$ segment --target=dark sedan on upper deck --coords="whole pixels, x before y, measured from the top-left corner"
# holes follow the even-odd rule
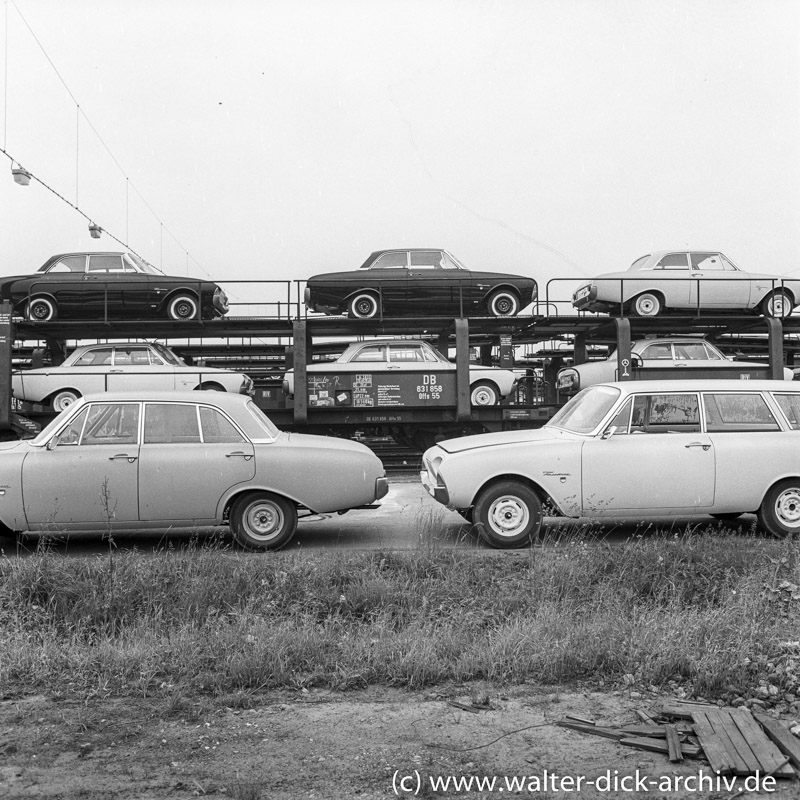
[[[537,285],[534,279],[518,275],[469,270],[446,250],[414,248],[375,251],[357,270],[319,274],[308,279],[305,294],[305,304],[309,310],[332,314],[346,313],[353,318],[367,319],[383,316],[485,316],[508,317],[515,315],[537,298]]]
[[[118,319],[163,318],[183,320],[221,316],[228,311],[228,297],[218,285],[210,281],[188,277],[168,276],[133,253],[128,252],[60,253],[49,258],[36,273],[0,279],[0,299],[11,302],[14,313],[36,322],[46,322],[57,318],[80,319]]]

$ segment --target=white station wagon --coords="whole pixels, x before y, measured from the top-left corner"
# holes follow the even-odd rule
[[[710,380],[640,381],[599,384],[580,391],[541,429],[477,435],[444,441],[424,452],[422,483],[435,499],[474,522],[487,545],[500,548],[525,546],[540,533],[544,507],[566,517],[615,518],[710,515],[722,519],[735,519],[743,513],[755,512],[763,529],[780,538],[800,532],[800,388],[783,381]]]
[[[12,376],[13,395],[21,400],[52,405],[54,411],[61,412],[85,394],[103,391],[148,390],[187,390],[204,389],[253,395],[253,380],[248,376],[232,370],[188,365],[168,347],[158,343],[118,343],[78,346],[60,365],[36,369],[15,371]]]
[[[299,515],[347,510],[370,505],[389,491],[381,460],[363,444],[339,438],[281,432],[248,397],[236,393],[155,392],[151,393],[110,393],[85,396],[57,417],[35,439],[0,443],[0,532],[32,531],[49,533],[181,528],[229,524],[237,541],[248,549],[276,549],[285,545],[295,534]]]

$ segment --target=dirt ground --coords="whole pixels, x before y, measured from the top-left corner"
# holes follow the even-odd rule
[[[692,759],[676,767],[664,755],[633,749],[609,739],[583,734],[552,725],[567,714],[592,719],[603,725],[638,722],[634,710],[650,708],[659,697],[647,692],[582,690],[556,691],[524,685],[504,694],[481,686],[457,686],[419,692],[377,689],[342,694],[324,690],[307,690],[194,702],[175,695],[165,686],[160,697],[119,700],[96,695],[81,702],[46,696],[6,697],[0,701],[0,797],[10,800],[26,798],[138,799],[207,797],[251,800],[443,797],[499,798],[504,796],[605,798],[658,797],[771,797],[787,800],[800,794],[798,781],[778,781],[776,790],[746,793],[741,781],[734,787],[693,784],[701,776],[716,780],[706,762]],[[495,778],[495,784],[435,786],[430,781]],[[486,707],[475,712],[456,707],[453,702]],[[522,778],[522,788],[506,781]]]

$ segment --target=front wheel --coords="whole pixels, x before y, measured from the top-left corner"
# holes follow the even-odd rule
[[[494,384],[488,381],[478,381],[470,388],[470,401],[473,406],[491,406],[496,405],[499,401],[499,390]]]
[[[489,297],[488,304],[488,308],[491,315],[497,317],[506,317],[515,316],[520,309],[520,305],[518,297],[512,292],[507,290],[497,290]]]
[[[231,529],[237,542],[246,549],[276,550],[284,546],[294,537],[297,525],[297,512],[295,506],[285,498],[265,492],[257,492],[245,496],[235,503],[230,514]]]
[[[62,412],[73,405],[80,398],[80,394],[74,390],[69,389],[57,392],[52,399],[52,408],[58,413]]]
[[[380,308],[378,298],[374,295],[370,293],[360,293],[353,297],[348,304],[349,317],[364,319],[370,319],[377,316]]]
[[[663,309],[663,303],[659,295],[651,292],[645,292],[635,298],[632,304],[632,311],[635,316],[644,317],[654,317],[659,315]]]
[[[487,488],[480,493],[473,507],[473,522],[479,526],[480,534],[485,543],[494,548],[506,549],[526,546],[540,534],[543,517],[541,501],[534,491],[524,484],[514,481],[503,481]]]
[[[35,297],[30,300],[27,305],[25,311],[25,318],[31,321],[37,322],[54,320],[57,316],[57,307],[55,301],[47,297]]]
[[[789,479],[780,482],[773,486],[767,493],[757,513],[759,524],[772,535],[778,538],[786,538],[792,536],[800,531],[800,479]]]
[[[775,318],[785,318],[791,314],[793,307],[792,297],[788,292],[782,289],[776,289],[769,294],[762,302],[762,309],[764,316]]]
[[[167,312],[170,319],[182,321],[194,319],[198,316],[198,306],[196,298],[189,294],[179,294],[172,298],[168,303]]]

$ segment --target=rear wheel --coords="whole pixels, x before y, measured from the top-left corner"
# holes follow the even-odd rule
[[[373,318],[377,316],[380,309],[380,305],[377,297],[374,294],[367,292],[356,294],[351,300],[348,305],[348,310],[350,317],[365,319]]]
[[[498,290],[491,294],[488,301],[488,308],[491,315],[497,317],[507,317],[514,316],[520,311],[520,303],[518,297],[512,292],[508,290]]]
[[[492,406],[497,404],[500,400],[498,387],[489,381],[478,381],[470,387],[470,401],[473,406]]]
[[[169,301],[167,309],[168,315],[170,319],[181,321],[195,319],[198,315],[198,306],[196,298],[189,294],[178,294]]]
[[[38,322],[41,321],[49,321],[57,318],[57,307],[55,301],[47,297],[34,297],[28,303],[25,310],[25,317],[29,320]]]
[[[800,479],[795,478],[782,481],[774,485],[767,493],[757,513],[759,523],[764,529],[777,538],[785,538],[790,537],[800,532]]]
[[[221,385],[217,383],[213,382],[204,382],[199,385],[196,389],[207,391],[216,391],[223,392],[227,390]]]
[[[634,298],[631,308],[633,315],[641,317],[654,317],[659,315],[663,310],[663,302],[658,294],[650,292],[646,292]]]
[[[59,413],[73,405],[82,396],[76,390],[68,389],[66,390],[62,390],[53,395],[51,403],[54,410]]]
[[[479,528],[481,537],[489,546],[503,549],[524,547],[537,537],[540,532],[543,518],[541,502],[535,492],[524,484],[514,481],[504,481],[490,486],[479,494],[473,508],[473,521]]]
[[[775,318],[784,318],[791,314],[793,307],[792,297],[788,292],[782,289],[777,289],[773,291],[762,301],[761,306],[764,316]]]
[[[237,542],[244,548],[270,550],[278,549],[286,545],[295,535],[297,524],[297,512],[295,506],[285,498],[266,492],[258,492],[246,495],[235,503],[230,514],[231,529]]]

